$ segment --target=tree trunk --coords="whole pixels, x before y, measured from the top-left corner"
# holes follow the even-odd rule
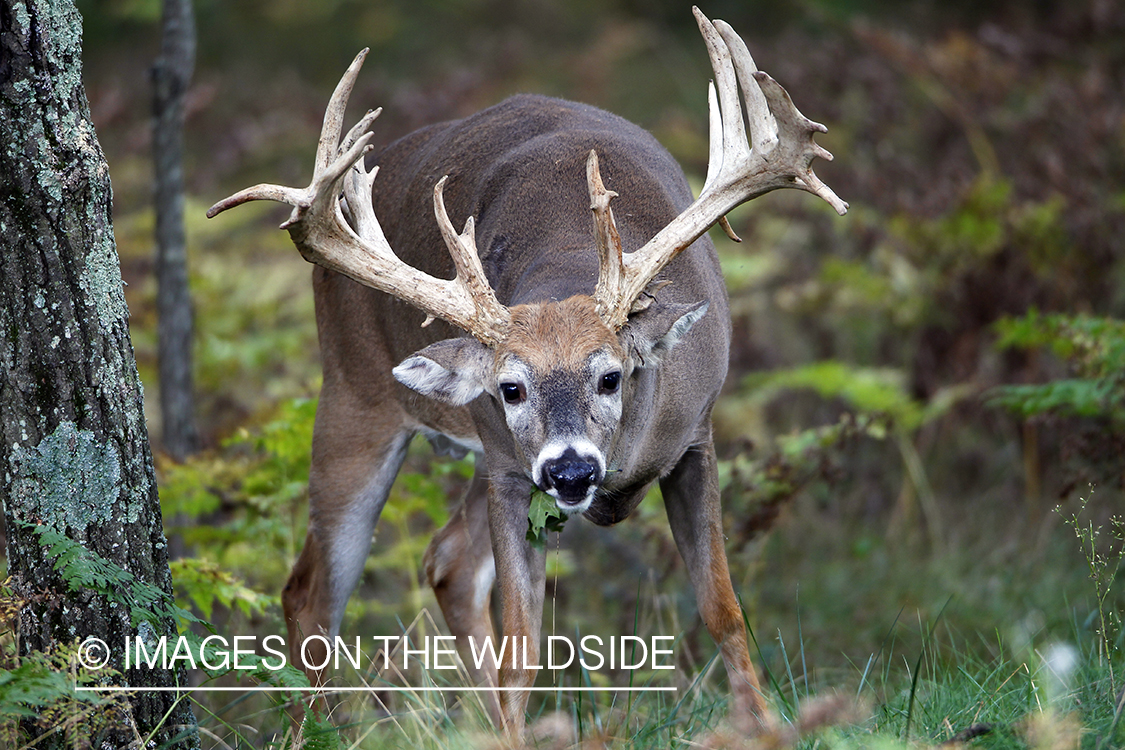
[[[128,318],[111,224],[111,191],[106,161],[95,136],[81,79],[81,18],[70,0],[0,0],[0,303],[0,457],[3,473],[0,489],[8,535],[8,568],[14,593],[28,601],[19,616],[21,649],[46,651],[94,636],[107,642],[115,666],[121,670],[126,636],[175,634],[174,624],[168,616],[136,626],[128,605],[119,601],[129,588],[70,591],[34,529],[47,527],[77,542],[91,554],[126,570],[140,584],[151,584],[170,596],[171,582],[138,375],[128,332]],[[198,746],[191,709],[173,693],[142,690],[175,684],[176,675],[166,670],[130,669],[114,680],[139,689],[129,700],[133,720],[100,738],[116,748],[152,734],[155,745]],[[61,732],[44,737],[36,748],[63,746]],[[48,731],[29,722],[24,727],[35,736]]]
[[[194,68],[195,36],[191,0],[163,0],[162,51],[152,70],[154,89],[153,136],[156,225],[156,257],[159,378],[163,447],[178,462],[196,450],[197,442],[194,414],[192,347],[193,315],[188,280],[183,214],[184,209],[183,140],[186,94]]]

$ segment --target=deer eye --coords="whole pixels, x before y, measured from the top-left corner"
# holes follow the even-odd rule
[[[500,392],[506,403],[513,404],[517,404],[523,401],[526,395],[524,387],[520,384],[512,382],[504,382],[499,385]]]
[[[604,374],[601,378],[599,385],[599,393],[604,394],[613,394],[619,389],[621,374],[618,370]]]

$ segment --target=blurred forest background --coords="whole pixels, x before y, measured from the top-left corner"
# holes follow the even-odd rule
[[[732,301],[735,339],[726,394],[716,409],[732,570],[767,661],[783,672],[798,642],[808,683],[851,686],[894,629],[905,652],[938,619],[956,649],[1025,658],[1051,641],[1093,639],[1121,647],[1121,634],[1096,615],[1124,608],[1120,585],[1101,595],[1070,519],[1105,526],[1125,505],[1125,44],[1125,6],[1114,1],[715,0],[701,9],[741,32],[760,67],[786,86],[802,112],[830,129],[817,139],[837,158],[814,169],[852,208],[844,219],[804,192],[772,192],[731,216],[741,246],[717,236]],[[325,103],[347,62],[365,45],[372,50],[351,100],[355,115],[382,105],[375,141],[386,143],[423,124],[467,115],[522,90],[572,98],[611,110],[652,130],[699,187],[705,170],[707,57],[687,4],[668,0],[242,0],[198,0],[198,60],[186,123],[189,261],[195,306],[198,424],[205,449],[184,465],[160,464],[166,523],[190,560],[173,571],[208,616],[284,633],[275,599],[304,535],[304,476],[319,370],[308,267],[277,228],[287,210],[259,204],[209,222],[202,215],[212,202],[257,181],[306,185]],[[115,187],[115,225],[154,440],[159,448],[152,255],[149,69],[159,49],[158,0],[84,1],[87,92]],[[650,632],[684,633],[682,658],[700,665],[713,653],[657,501],[611,531],[571,522],[551,558],[549,602],[562,632],[632,633],[638,611]],[[360,593],[351,602],[344,631],[386,634],[434,602],[418,580],[421,552],[471,468],[463,462],[438,462],[419,444],[387,508]],[[1094,542],[1105,554],[1111,533]]]

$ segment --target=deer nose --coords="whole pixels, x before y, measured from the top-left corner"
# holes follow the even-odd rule
[[[576,504],[585,500],[591,487],[598,481],[599,470],[597,464],[585,460],[572,450],[567,450],[562,456],[549,462],[544,468],[543,472],[548,488],[556,490],[558,499],[566,503]]]

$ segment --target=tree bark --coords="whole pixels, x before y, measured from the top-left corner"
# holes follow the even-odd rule
[[[183,141],[186,93],[193,73],[195,52],[195,34],[191,0],[164,0],[161,53],[152,70],[154,91],[153,135],[156,225],[156,257],[159,379],[163,445],[165,451],[179,462],[197,449],[197,436],[194,418],[193,373],[193,314],[188,279],[185,236],[183,220],[184,206]]]
[[[34,529],[46,525],[170,596],[171,581],[138,375],[128,331],[128,319],[111,221],[111,191],[107,165],[91,123],[81,76],[81,17],[70,0],[0,0],[0,233],[0,460],[3,472],[0,488],[8,537],[8,567],[14,592],[28,601],[19,616],[21,649],[48,651],[93,635],[107,642],[115,666],[121,670],[126,639],[146,630],[133,624],[128,607],[95,590],[69,591]],[[122,671],[118,683],[140,689],[130,699],[132,723],[101,739],[118,748],[151,734],[157,746],[198,747],[191,709],[173,693],[142,690],[175,684],[176,675],[164,669]],[[175,635],[175,624],[166,616],[144,635]],[[63,737],[58,733],[45,736],[36,748],[62,746]],[[27,723],[24,727],[34,736],[50,729]]]

